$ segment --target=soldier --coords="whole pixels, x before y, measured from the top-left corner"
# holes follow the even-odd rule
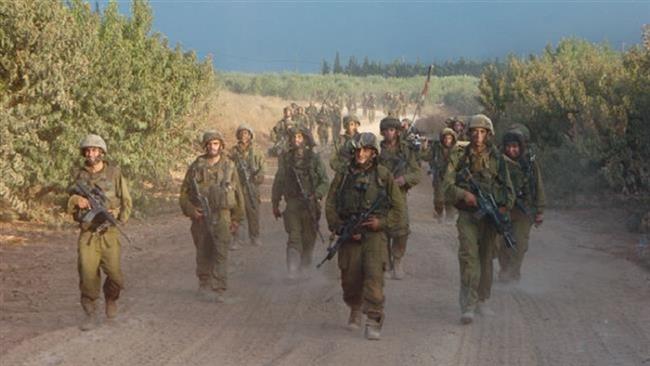
[[[502,245],[498,251],[498,258],[500,267],[499,280],[504,282],[519,281],[521,276],[521,268],[524,256],[528,248],[528,241],[532,223],[538,226],[542,224],[544,218],[543,214],[545,206],[545,196],[540,167],[534,155],[530,154],[527,148],[527,139],[523,132],[516,130],[510,130],[503,137],[502,150],[508,158],[510,175],[516,197],[515,206],[510,212],[513,229],[513,234],[517,244],[517,251],[507,249]]]
[[[352,94],[350,94],[347,99],[346,102],[346,106],[349,115],[351,114],[355,114],[356,112],[357,107],[356,100],[355,96]]]
[[[362,118],[366,118],[368,114],[368,94],[365,92],[363,92],[362,95]]]
[[[383,200],[378,209],[372,212],[369,219],[361,224],[358,232],[347,242],[343,243],[338,252],[338,265],[341,272],[341,283],[344,301],[350,309],[348,328],[352,330],[360,329],[363,314],[367,315],[365,327],[365,337],[370,340],[380,340],[380,333],[384,318],[383,272],[387,262],[386,246],[388,241],[386,233],[400,226],[401,217],[406,214],[401,193],[388,169],[376,163],[380,147],[373,133],[361,133],[354,142],[355,152],[344,170],[337,171],[328,194],[326,204],[326,216],[330,232],[339,232],[347,220],[368,210],[376,200]]]
[[[451,117],[446,120],[447,127],[451,128],[455,132],[457,137],[457,141],[469,141],[468,137],[465,130],[465,124],[464,120],[458,117]]]
[[[391,117],[386,117],[380,121],[380,130],[383,137],[381,144],[381,152],[378,158],[379,164],[387,168],[393,176],[395,182],[402,192],[402,204],[407,208],[407,196],[408,190],[419,183],[420,179],[420,168],[415,155],[404,141],[400,140],[400,135],[401,125],[398,119]],[[404,278],[403,263],[403,257],[405,253],[409,232],[408,211],[407,209],[399,228],[388,233],[389,239],[389,243],[388,247],[392,265],[387,272],[387,277],[400,280]]]
[[[78,240],[78,269],[80,280],[79,285],[81,293],[81,304],[86,316],[80,327],[83,330],[90,330],[96,327],[96,300],[100,297],[101,281],[100,268],[106,276],[103,286],[103,290],[105,301],[105,314],[108,319],[113,319],[117,314],[117,301],[124,283],[120,262],[121,253],[121,246],[117,228],[113,226],[106,227],[100,222],[82,223],[83,216],[92,208],[88,198],[76,193],[70,196],[67,206],[67,212],[73,215],[76,221],[80,222],[80,234]],[[119,167],[106,161],[107,147],[105,142],[99,135],[89,134],[80,141],[80,151],[85,159],[84,166],[79,169],[74,176],[75,182],[81,182],[90,187],[96,187],[101,190],[106,198],[105,207],[120,223],[126,223],[130,216],[132,208],[132,203],[126,180],[123,176]]]
[[[438,218],[438,222],[442,222],[443,212],[446,216],[448,221],[455,216],[455,210],[452,202],[446,201],[443,190],[443,180],[449,164],[456,165],[463,149],[456,143],[456,133],[450,128],[444,128],[439,135],[439,140],[432,143],[424,159],[429,163],[430,171],[432,178],[432,182],[434,198],[434,217]]]
[[[318,109],[311,100],[308,106],[305,111],[307,118],[310,131],[314,132],[314,128],[316,127],[316,121],[318,113]]]
[[[375,119],[376,99],[374,93],[370,93],[367,104],[368,114],[369,123],[373,124]]]
[[[325,196],[328,186],[328,179],[321,157],[313,150],[314,142],[309,130],[304,128],[300,129],[295,128],[289,131],[292,144],[290,150],[280,158],[272,189],[272,207],[275,218],[283,217],[285,230],[288,234],[286,257],[289,279],[295,279],[300,271],[304,270],[311,264],[316,236],[318,232],[321,210],[320,201]],[[286,203],[285,211],[281,213],[279,205],[283,196]]]
[[[400,90],[398,99],[399,103],[399,114],[400,116],[404,116],[406,115],[407,101],[404,92],[401,91]]]
[[[254,137],[253,129],[249,125],[241,124],[236,131],[236,136],[238,143],[230,151],[230,157],[235,163],[238,172],[244,198],[245,207],[249,238],[251,245],[258,246],[262,244],[260,239],[259,216],[259,208],[261,204],[260,191],[260,185],[264,182],[265,162],[264,156],[258,146],[253,143]]]
[[[288,149],[288,130],[295,125],[292,119],[292,108],[288,106],[283,109],[283,118],[275,124],[270,133],[270,139],[273,145],[269,150],[269,156],[279,156]]]
[[[335,145],[337,144],[340,137],[341,123],[342,113],[341,109],[341,105],[336,102],[331,106],[330,113],[331,124],[332,134],[332,139]]]
[[[358,130],[360,123],[359,118],[355,115],[348,115],[343,118],[343,126],[345,130],[345,134],[341,136],[339,143],[335,145],[336,150],[334,155],[333,153],[330,160],[330,167],[335,171],[339,170],[342,166],[347,164],[354,155],[354,149],[353,140],[359,135]]]
[[[237,231],[244,214],[244,200],[235,164],[223,153],[225,146],[222,134],[216,131],[208,131],[203,134],[202,143],[206,153],[197,157],[187,170],[181,188],[179,201],[183,214],[191,219],[191,233],[196,249],[196,272],[199,282],[199,296],[207,301],[222,302],[230,301],[225,294],[227,287],[227,273],[228,248],[233,233]]]
[[[301,106],[297,106],[295,114],[292,115],[292,122],[293,120],[295,126],[299,127],[303,127],[309,128],[309,123],[307,115],[305,113],[305,108]]]
[[[471,140],[469,145],[465,147],[457,164],[448,164],[444,183],[446,198],[460,210],[457,225],[459,236],[459,250],[458,254],[461,277],[459,300],[462,315],[461,322],[466,325],[473,321],[475,312],[486,316],[494,312],[485,304],[490,296],[492,282],[493,262],[496,245],[496,230],[487,215],[479,219],[474,215],[477,209],[477,199],[475,193],[469,187],[467,171],[471,173],[474,179],[484,192],[493,196],[502,213],[505,213],[513,207],[515,197],[505,157],[499,151],[490,141],[494,133],[492,122],[486,115],[478,114],[470,118],[469,125]]]
[[[321,112],[317,116],[316,120],[317,128],[317,132],[320,144],[323,147],[327,146],[329,137],[329,119],[326,113]]]

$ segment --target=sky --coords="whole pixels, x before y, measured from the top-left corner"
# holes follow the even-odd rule
[[[618,50],[640,43],[642,25],[650,22],[650,1],[490,1],[484,0],[462,1],[291,1],[150,0],[154,18],[154,30],[166,36],[172,45],[178,43],[185,49],[194,49],[201,58],[211,54],[216,68],[222,71],[260,72],[277,71],[319,72],[322,60],[326,59],[331,65],[338,50],[343,65],[347,64],[348,57],[353,56],[362,61],[366,55],[371,60],[388,62],[399,58],[412,63],[418,60],[424,63],[457,59],[461,57],[478,60],[503,58],[509,54],[526,55],[539,52],[548,44],[555,44],[566,37],[577,37],[596,42],[606,42]],[[120,10],[128,14],[131,1],[120,1]]]

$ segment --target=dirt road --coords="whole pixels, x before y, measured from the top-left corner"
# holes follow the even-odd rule
[[[76,328],[82,318],[78,299],[74,232],[31,234],[26,242],[4,242],[0,247],[0,365],[8,365],[478,365],[650,365],[650,274],[623,258],[633,238],[622,233],[613,217],[598,217],[589,212],[548,211],[546,224],[533,231],[522,282],[514,287],[495,286],[492,297],[493,317],[480,317],[470,326],[459,325],[457,241],[453,223],[437,224],[432,221],[431,187],[426,179],[409,194],[412,229],[406,260],[406,280],[386,282],[386,318],[380,342],[365,341],[361,333],[345,330],[348,311],[342,301],[336,266],[332,261],[300,283],[285,280],[285,235],[281,222],[272,220],[268,199],[269,184],[265,185],[263,215],[264,245],[231,252],[231,292],[240,299],[235,305],[205,303],[196,298],[197,281],[194,275],[194,250],[189,233],[189,221],[174,210],[146,222],[132,222],[128,229],[136,244],[123,247],[123,266],[127,282],[118,319],[87,333]],[[325,244],[318,244],[315,260],[324,255]]]

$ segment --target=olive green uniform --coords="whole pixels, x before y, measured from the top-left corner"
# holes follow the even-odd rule
[[[505,281],[513,280],[518,281],[521,276],[521,268],[524,256],[528,249],[529,236],[533,220],[536,214],[543,214],[545,206],[545,195],[540,167],[536,160],[530,160],[527,156],[517,162],[508,159],[511,179],[517,197],[515,206],[510,212],[514,239],[517,244],[517,250],[515,251],[506,248],[502,242],[498,249],[498,259],[500,267],[499,278]]]
[[[269,155],[274,156],[279,156],[288,150],[289,146],[289,130],[293,127],[295,127],[295,122],[290,119],[283,119],[277,122],[270,132],[270,139],[273,145],[269,150]]]
[[[264,180],[265,164],[265,160],[261,150],[251,142],[247,147],[240,142],[230,150],[229,156],[235,163],[239,177],[243,194],[249,237],[252,241],[260,236],[259,214],[259,209],[261,204],[260,187]],[[247,173],[250,179],[249,185],[253,190],[253,192],[249,192],[248,186],[245,182],[245,173],[242,169],[248,169]],[[251,201],[256,202],[255,207]]]
[[[322,146],[326,146],[328,144],[329,136],[329,123],[328,118],[329,117],[325,116],[321,113],[317,119],[317,133],[319,141],[321,145]]]
[[[392,230],[388,233],[391,244],[391,252],[394,259],[399,261],[404,256],[406,249],[409,232],[409,224],[407,200],[407,196],[408,190],[418,184],[421,178],[421,171],[415,155],[405,142],[399,140],[396,148],[389,148],[383,141],[381,144],[381,152],[378,157],[378,163],[388,169],[394,177],[403,176],[406,182],[403,186],[399,188],[402,193],[400,196],[403,205],[406,209],[398,229]]]
[[[434,209],[439,218],[445,211],[448,217],[452,216],[455,212],[454,203],[445,199],[445,195],[443,189],[443,181],[447,171],[448,164],[457,165],[464,149],[455,143],[449,147],[445,147],[441,141],[435,141],[426,149],[423,155],[423,160],[428,162],[432,176],[433,196]]]
[[[335,104],[330,111],[330,116],[332,135],[332,141],[336,144],[340,138],[341,126],[341,121],[342,115],[340,106]]]
[[[364,231],[360,241],[350,240],[342,245],[338,252],[338,265],[341,272],[341,281],[344,302],[353,310],[362,310],[370,318],[382,324],[384,313],[383,273],[386,268],[388,258],[386,249],[388,241],[386,233],[394,230],[401,225],[401,218],[407,213],[403,197],[390,172],[382,166],[375,165],[368,170],[357,172],[352,169],[337,172],[330,188],[326,202],[326,216],[330,231],[335,232],[351,217],[367,211],[382,191],[386,194],[386,202],[372,214],[380,219],[380,231],[374,232]]]
[[[244,200],[236,168],[232,161],[223,154],[221,158],[217,163],[211,165],[205,155],[199,156],[190,166],[187,171],[181,187],[179,202],[183,213],[190,218],[192,213],[201,206],[193,187],[194,179],[201,195],[208,199],[213,220],[209,224],[204,218],[199,220],[192,219],[191,230],[192,237],[197,250],[196,255],[196,272],[199,282],[199,287],[221,293],[227,289],[227,268],[228,250],[232,237],[230,226],[232,222],[241,222],[244,214]],[[213,241],[206,225],[210,225],[214,237]]]
[[[121,246],[118,229],[111,227],[102,232],[95,232],[96,225],[82,224],[78,242],[78,269],[80,280],[79,284],[81,292],[82,304],[86,301],[94,302],[100,295],[101,285],[101,277],[100,268],[106,276],[103,287],[104,296],[106,300],[117,300],[124,285],[124,281],[120,263],[121,253]],[[74,176],[74,181],[83,181],[90,187],[96,186],[100,188],[106,197],[105,207],[122,223],[126,223],[130,216],[132,209],[132,203],[126,180],[118,167],[104,161],[104,166],[101,171],[93,173],[85,167],[81,168]],[[77,214],[78,209],[77,205],[82,197],[77,195],[71,195],[68,201],[67,212],[71,214]]]
[[[319,155],[309,148],[303,148],[301,157],[298,149],[293,149],[279,159],[278,169],[276,173],[272,188],[272,208],[277,209],[283,196],[286,204],[283,216],[285,230],[288,234],[287,249],[287,266],[291,275],[298,270],[298,263],[302,269],[311,264],[317,231],[312,216],[313,214],[319,222],[321,212],[320,205],[316,204],[315,212],[309,212],[309,205],[303,198],[298,179],[303,188],[306,195],[312,197],[319,201],[325,196],[328,186],[328,178],[326,174],[325,167]]]
[[[494,146],[489,145],[480,153],[476,152],[470,144],[464,149],[458,164],[448,164],[444,182],[446,197],[449,202],[453,202],[459,210],[457,225],[459,236],[459,244],[458,255],[461,281],[459,299],[461,312],[474,311],[478,302],[489,299],[491,291],[493,271],[493,260],[496,248],[496,230],[487,215],[478,220],[475,216],[476,207],[468,207],[463,203],[464,191],[469,190],[469,186],[463,174],[458,174],[467,167],[477,183],[486,194],[492,194],[498,206],[509,209],[513,206],[515,197],[505,157]]]
[[[354,139],[360,134],[356,133],[355,135],[351,136],[347,134],[342,135],[337,145],[335,145],[336,149],[335,153],[330,157],[330,168],[334,171],[338,171],[346,168],[351,158],[354,157],[355,152],[355,148],[353,144]]]

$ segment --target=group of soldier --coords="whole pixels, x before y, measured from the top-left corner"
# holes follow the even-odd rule
[[[499,280],[518,281],[531,227],[543,222],[544,194],[539,165],[529,147],[529,131],[522,125],[515,125],[504,134],[500,149],[495,141],[491,119],[481,114],[461,119],[450,119],[435,142],[415,145],[411,123],[389,115],[380,121],[381,142],[373,133],[358,133],[360,119],[351,113],[343,118],[344,132],[338,139],[328,161],[334,175],[331,182],[313,136],[309,119],[293,119],[294,108],[286,107],[283,118],[271,131],[271,138],[284,143],[271,153],[278,159],[278,168],[272,185],[271,204],[274,218],[282,218],[287,235],[286,264],[289,280],[301,280],[312,270],[313,249],[318,236],[325,241],[319,229],[323,205],[331,244],[336,240],[343,299],[350,311],[347,327],[360,330],[365,315],[365,337],[378,340],[384,319],[384,278],[402,280],[405,275],[403,266],[409,233],[407,194],[421,179],[421,160],[428,162],[434,189],[434,215],[441,218],[445,210],[448,218],[456,216],[459,239],[458,257],[461,275],[460,293],[461,323],[471,323],[476,313],[486,315],[492,313],[487,304],[491,289],[494,257],[500,262]],[[226,151],[224,135],[215,131],[204,132],[202,140],[203,153],[189,166],[181,187],[180,204],[183,214],[191,219],[191,233],[196,249],[196,271],[201,299],[216,302],[230,302],[233,298],[227,295],[228,281],[227,261],[230,242],[245,218],[251,245],[261,245],[259,222],[260,186],[264,182],[265,156],[254,142],[253,129],[242,124],[236,131],[237,144]],[[81,329],[92,329],[96,324],[95,303],[100,294],[100,267],[106,275],[104,290],[107,318],[113,318],[117,312],[116,301],[123,286],[119,253],[120,245],[116,226],[107,226],[98,231],[96,225],[82,225],[79,240],[79,269],[82,308],[87,315]],[[126,182],[118,168],[104,159],[107,149],[102,137],[90,135],[81,141],[80,150],[86,161],[74,178],[100,188],[105,194],[107,207],[119,222],[126,222],[132,208]],[[511,229],[517,244],[516,250],[507,249],[497,241],[497,228],[487,215],[480,215],[483,195],[489,196],[503,216],[511,219]],[[89,208],[89,203],[83,196],[72,194],[68,206],[69,213],[77,214]]]

